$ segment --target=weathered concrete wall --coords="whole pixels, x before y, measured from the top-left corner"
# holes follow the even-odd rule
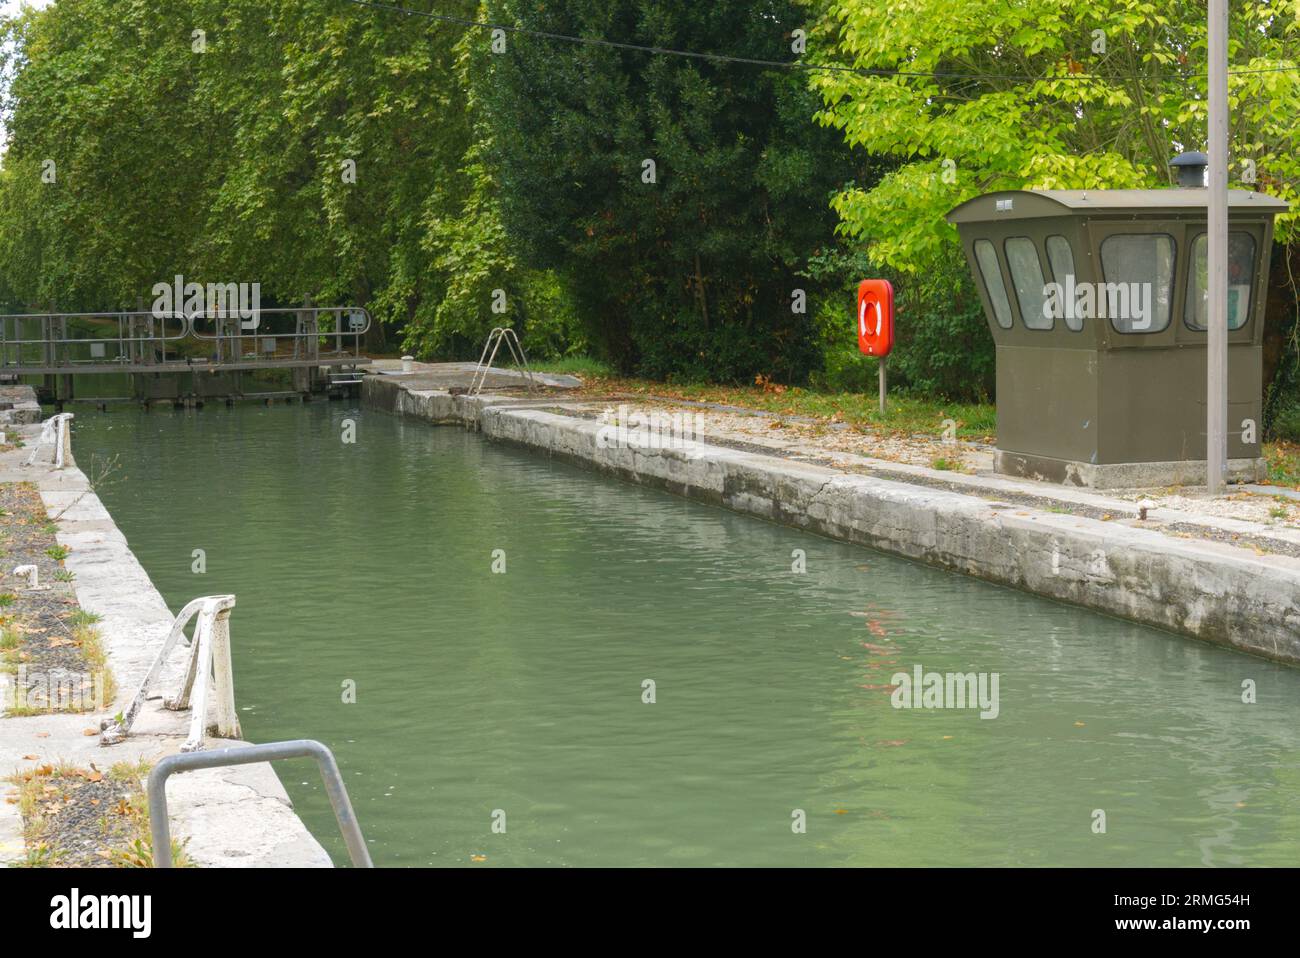
[[[1300,663],[1300,560],[1110,522],[1028,508],[1001,507],[982,498],[695,442],[668,449],[600,448],[598,422],[531,409],[505,397],[473,399],[410,389],[388,377],[367,377],[362,396],[369,405],[434,423],[475,423],[487,437],[543,451],[587,468],[799,528],[1282,661]]]

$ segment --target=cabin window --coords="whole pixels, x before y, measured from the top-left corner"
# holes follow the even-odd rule
[[[1080,331],[1083,326],[1083,318],[1077,309],[1065,308],[1065,297],[1072,296],[1077,284],[1077,278],[1071,246],[1066,238],[1060,235],[1052,235],[1046,238],[1046,249],[1050,268],[1061,299],[1061,312],[1068,328],[1074,331]]]
[[[1108,237],[1101,243],[1102,284],[1095,289],[1084,287],[1080,290],[1084,297],[1093,299],[1091,314],[1081,309],[1081,314],[1108,318],[1119,333],[1154,333],[1166,329],[1170,323],[1175,255],[1174,239],[1167,234],[1116,234]]]
[[[1255,240],[1250,233],[1232,230],[1228,237],[1228,328],[1234,330],[1244,327],[1250,315],[1251,290],[1255,272]],[[1207,327],[1208,299],[1208,250],[1206,233],[1201,233],[1192,242],[1184,320],[1189,329],[1204,331]]]
[[[1008,329],[1012,326],[1011,308],[993,244],[989,240],[980,239],[974,243],[974,252],[988,297],[993,307],[995,319],[1000,327]]]
[[[1025,237],[1013,237],[1006,240],[1004,247],[1009,269],[1019,304],[1022,320],[1027,328],[1041,330],[1050,330],[1054,324],[1054,318],[1045,308],[1048,302],[1046,285],[1036,247],[1032,240]]]

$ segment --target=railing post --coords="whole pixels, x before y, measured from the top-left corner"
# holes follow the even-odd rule
[[[168,654],[183,637],[183,631],[191,618],[195,619],[192,646],[181,685],[176,695],[164,699],[163,708],[176,711],[190,709],[189,734],[181,748],[184,753],[202,749],[209,728],[217,736],[236,739],[242,735],[235,705],[229,624],[230,613],[235,604],[235,595],[217,595],[198,598],[187,604],[176,618],[151,667],[121,720],[102,723],[101,745],[112,745],[124,740],[142,708],[150,688],[161,672]],[[215,699],[213,723],[208,722],[207,712],[210,692]]]
[[[215,710],[215,734],[219,737],[236,739],[241,738],[241,731],[235,704],[229,622],[233,601],[217,608],[212,627],[212,665],[214,674]]]

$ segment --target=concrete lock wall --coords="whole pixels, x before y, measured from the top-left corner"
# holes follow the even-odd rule
[[[1242,548],[1077,516],[992,503],[983,498],[690,441],[675,449],[601,448],[597,441],[601,423],[526,407],[504,397],[474,398],[413,389],[385,377],[369,376],[363,386],[363,400],[371,406],[434,423],[476,425],[488,438],[514,443],[617,477],[816,533],[1285,662],[1300,663],[1300,560],[1280,555],[1256,555]]]

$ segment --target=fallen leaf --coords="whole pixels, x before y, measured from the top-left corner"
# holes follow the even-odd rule
[[[37,760],[40,756],[33,754],[23,755],[24,760],[32,761]]]
[[[94,736],[100,734],[100,730],[95,728],[89,728],[83,730],[83,736]]]
[[[1081,721],[1076,721],[1073,726],[1077,728],[1085,727],[1087,724]]]
[[[891,747],[896,747],[904,745],[911,740],[879,740],[876,744],[880,746]]]
[[[482,862],[486,861],[486,855],[471,855],[471,862]]]

